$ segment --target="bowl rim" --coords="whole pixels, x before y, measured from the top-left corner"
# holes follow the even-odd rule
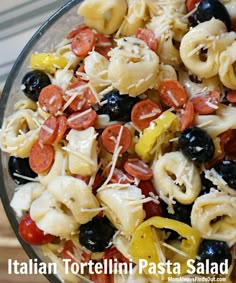
[[[34,34],[25,46],[16,60],[8,76],[1,95],[0,98],[0,129],[2,126],[4,118],[5,106],[7,102],[10,91],[11,91],[12,83],[21,66],[21,64],[27,56],[30,50],[41,36],[44,35],[47,30],[63,15],[69,10],[84,0],[69,0],[62,6],[50,17],[48,18]],[[22,247],[30,259],[37,259],[38,264],[42,262],[42,261],[35,251],[32,246],[26,243],[20,236],[18,230],[19,223],[18,223],[16,215],[14,211],[10,205],[10,200],[7,193],[5,183],[3,177],[0,177],[0,196],[2,203],[4,209],[9,222],[16,236]],[[52,274],[43,274],[50,282],[57,283],[61,283],[61,281],[56,275]],[[1,150],[0,159],[0,176],[3,176],[4,176],[2,158],[3,153]]]

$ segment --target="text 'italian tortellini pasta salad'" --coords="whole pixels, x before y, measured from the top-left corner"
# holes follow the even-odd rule
[[[153,283],[193,280],[203,283],[203,279],[233,282],[236,234],[236,1],[232,0],[86,0],[82,1],[70,1],[63,9],[61,25],[57,27],[58,13],[49,24],[56,26],[50,37],[45,37],[49,31],[44,26],[23,53],[11,76],[13,87],[8,80],[2,100],[8,103],[0,106],[3,118],[0,135],[0,144],[4,167],[2,184],[10,201],[6,206],[19,223],[18,231],[23,245],[29,249],[28,244],[40,251],[40,259],[57,264],[56,274],[49,278],[53,283],[58,278],[63,282],[89,282],[102,283],[132,282]],[[19,61],[24,65],[20,70]]]

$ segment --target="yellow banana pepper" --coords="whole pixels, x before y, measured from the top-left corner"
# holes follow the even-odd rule
[[[144,259],[149,263],[154,263],[158,264],[160,261],[157,249],[161,247],[161,243],[159,242],[157,243],[159,240],[156,234],[155,228],[162,229],[169,229],[177,232],[183,238],[180,244],[179,251],[180,254],[185,255],[183,256],[177,257],[181,267],[181,274],[185,274],[187,270],[187,259],[195,259],[197,254],[200,242],[200,236],[199,232],[190,226],[184,223],[171,219],[163,218],[165,217],[156,216],[147,220],[140,225],[138,227],[134,233],[129,247],[129,252],[135,262],[138,263],[140,259]],[[165,255],[167,259],[173,262],[176,260],[176,252],[172,253],[169,253],[169,259],[167,253]],[[163,276],[167,277],[168,273]],[[148,268],[144,271],[148,272]]]
[[[35,53],[31,55],[30,60],[30,66],[34,69],[36,69],[44,71],[47,73],[51,73],[49,74],[55,73],[56,69],[61,69],[65,67],[67,63],[68,62],[66,58],[60,55],[58,55],[51,53]]]
[[[174,137],[175,132],[179,131],[178,124],[178,120],[177,116],[173,113],[167,110],[168,111],[163,112],[159,117],[151,122],[149,127],[145,129],[141,134],[138,141],[135,146],[135,150],[138,156],[145,162],[149,162],[155,155],[157,153],[161,152],[162,149],[169,144],[169,140]]]

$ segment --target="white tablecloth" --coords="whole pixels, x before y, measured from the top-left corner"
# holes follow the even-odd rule
[[[20,53],[23,48],[28,41],[36,31],[55,11],[69,0],[1,0],[0,9],[0,92],[4,85],[6,79],[17,57]]]

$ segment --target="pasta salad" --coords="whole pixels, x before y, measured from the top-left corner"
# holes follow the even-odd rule
[[[19,219],[19,234],[28,244],[41,246],[43,253],[53,262],[57,264],[57,276],[64,282],[87,282],[104,283],[133,282],[152,283],[194,280],[201,283],[204,279],[232,282],[236,241],[236,73],[236,6],[234,0],[108,0],[85,0],[78,6],[78,15],[83,17],[84,23],[72,28],[52,52],[37,51],[30,56],[30,70],[22,77],[21,91],[26,95],[15,104],[15,112],[3,120],[0,136],[0,150],[9,154],[8,172],[17,186],[10,204]],[[97,273],[96,264],[101,264]]]

